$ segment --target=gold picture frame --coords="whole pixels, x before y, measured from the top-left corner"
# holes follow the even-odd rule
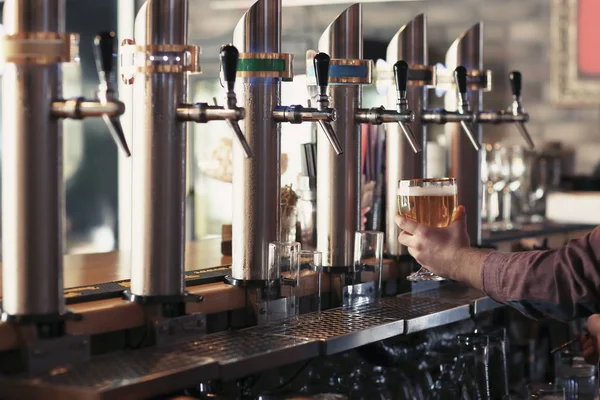
[[[551,74],[552,100],[555,105],[567,107],[600,107],[600,75],[584,76],[580,73],[579,57],[578,50],[579,0],[552,0],[551,25]]]

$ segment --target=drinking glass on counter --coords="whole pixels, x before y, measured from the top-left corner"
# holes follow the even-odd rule
[[[384,233],[377,231],[360,231],[355,233],[355,249],[353,269],[355,279],[359,281],[354,283],[375,282],[375,299],[381,298],[382,286],[383,245],[384,241]]]
[[[300,271],[299,273],[300,261],[299,257],[300,249],[300,243],[296,242],[286,242],[279,241],[269,243],[268,252],[266,309],[267,321],[270,321],[292,317],[297,317],[299,313],[299,306],[298,301],[300,285]],[[287,298],[287,302],[282,302],[282,296]]]
[[[319,319],[321,317],[322,303],[321,301],[322,297],[322,253],[317,251],[307,250],[301,250],[299,253],[300,271],[308,271],[308,273],[316,273],[317,298],[317,315]],[[311,282],[315,282],[312,279]]]
[[[529,399],[546,400],[566,400],[565,391],[562,386],[549,383],[533,383],[529,385],[528,384],[527,388]]]
[[[453,214],[457,206],[457,190],[456,179],[452,178],[432,178],[430,179],[419,179],[403,180],[399,181],[397,195],[399,212],[404,217],[422,224],[434,227],[447,227],[451,222]],[[432,273],[425,268],[421,267],[418,271],[408,276],[407,279],[411,281],[418,281],[431,280],[440,281],[445,279]]]

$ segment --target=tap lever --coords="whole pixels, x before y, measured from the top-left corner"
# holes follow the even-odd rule
[[[459,66],[455,69],[454,74],[455,82],[457,86],[457,90],[460,95],[464,98],[466,99],[467,89],[467,71],[465,67],[463,66]]]
[[[421,146],[417,140],[409,124],[406,124],[400,121],[399,120],[399,125],[415,154],[423,150]]]
[[[220,55],[221,67],[226,86],[227,94],[227,102],[225,108],[230,109],[237,109],[237,100],[235,92],[235,84],[237,73],[237,69],[239,57],[239,52],[237,48],[231,44],[221,46]],[[246,158],[252,158],[252,152],[251,148],[242,132],[237,120],[227,119],[227,122],[233,131],[244,152]],[[214,101],[216,106],[217,102],[215,97]]]
[[[327,54],[323,52],[316,54],[313,60],[316,81],[319,89],[319,94],[317,100],[317,106],[319,110],[326,110],[329,106],[329,99],[327,93],[328,82],[329,76],[330,60],[330,56]]]
[[[116,40],[114,32],[100,32],[94,39],[94,46],[93,48],[97,72],[99,77],[100,85],[105,85],[107,90],[114,89],[115,84],[113,70],[114,62],[114,58],[116,54],[115,48]]]
[[[314,56],[313,61],[315,72],[316,81],[322,95],[327,95],[326,90],[328,85],[330,62],[330,57],[328,54],[321,52]]]
[[[402,112],[408,109],[407,93],[408,79],[408,73],[409,67],[407,63],[403,60],[399,60],[393,66],[395,82],[397,93],[397,98],[398,112]]]
[[[513,71],[509,73],[509,78],[512,94],[514,99],[520,102],[521,101],[522,79],[522,74],[518,71]]]
[[[116,41],[115,32],[102,32],[94,38],[94,45],[93,47],[96,65],[100,83],[98,90],[98,100],[103,104],[116,100],[117,96],[115,77],[113,69],[114,63],[114,59],[117,53],[115,49]],[[128,158],[131,154],[123,130],[118,117],[103,114],[102,117],[110,133],[118,147],[120,147]]]
[[[320,111],[328,111],[330,116],[329,120],[318,120],[319,125],[324,132],[333,149],[337,155],[343,154],[343,148],[336,133],[330,123],[330,121],[336,121],[336,110],[329,110],[329,99],[327,93],[330,63],[330,57],[327,53],[319,52],[313,59],[316,81],[319,88],[319,93],[317,101],[317,109]]]
[[[522,116],[524,112],[521,93],[522,93],[522,74],[518,71],[512,71],[509,75],[509,79],[513,98],[513,102],[511,107],[513,116]],[[524,123],[520,121],[517,121],[517,127],[524,140],[525,140],[530,149],[534,149],[535,145]]]
[[[234,92],[236,78],[237,72],[237,66],[239,58],[239,52],[235,46],[229,44],[221,47],[220,54],[221,63],[221,67],[223,72],[223,76],[226,84],[226,89],[228,93]]]

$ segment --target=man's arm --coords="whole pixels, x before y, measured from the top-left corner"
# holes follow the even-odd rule
[[[403,231],[397,240],[408,247],[410,252],[418,262],[435,273],[470,285],[483,291],[495,300],[512,306],[529,316],[536,318],[547,316],[559,319],[567,320],[600,312],[600,227],[580,239],[574,240],[559,250],[504,253],[469,248],[469,237],[466,232],[466,218],[464,210],[461,206],[456,212],[453,223],[448,228],[431,228],[398,216],[396,222]]]

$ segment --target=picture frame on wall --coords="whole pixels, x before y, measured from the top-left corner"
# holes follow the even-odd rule
[[[559,106],[572,107],[600,107],[600,53],[598,49],[600,34],[600,24],[597,19],[600,14],[600,1],[594,0],[553,0],[552,6],[551,75],[552,99],[553,103]]]

